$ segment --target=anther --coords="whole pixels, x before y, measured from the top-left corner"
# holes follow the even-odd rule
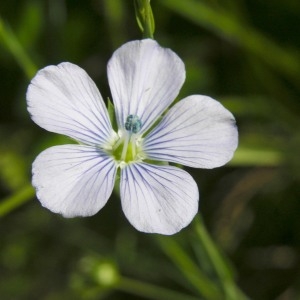
[[[142,123],[138,116],[134,115],[129,115],[126,120],[125,124],[125,128],[126,130],[131,132],[135,134],[139,132],[142,126]]]

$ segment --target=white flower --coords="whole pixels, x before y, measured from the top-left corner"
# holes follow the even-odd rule
[[[94,215],[105,205],[112,192],[118,168],[120,171],[120,192],[122,208],[130,223],[137,229],[144,232],[167,234],[174,234],[190,223],[198,210],[199,193],[196,183],[190,175],[182,169],[166,164],[152,164],[151,162],[167,161],[197,168],[214,168],[224,164],[230,160],[237,146],[238,136],[234,118],[220,103],[206,96],[196,95],[190,96],[176,103],[152,130],[153,125],[177,96],[185,78],[185,68],[180,58],[171,50],[160,47],[157,42],[150,39],[126,43],[114,53],[108,64],[108,78],[114,104],[118,129],[118,133],[113,130],[105,104],[95,84],[83,69],[71,63],[62,63],[57,66],[49,66],[39,71],[28,87],[27,96],[28,109],[34,122],[46,130],[65,135],[77,140],[80,144],[54,146],[42,152],[33,163],[33,176],[32,183],[37,192],[37,197],[43,206],[66,217]]]

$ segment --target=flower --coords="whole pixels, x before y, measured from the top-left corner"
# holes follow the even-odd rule
[[[37,197],[43,206],[66,217],[85,216],[94,215],[105,205],[111,194],[114,186],[117,172],[120,172],[120,195],[123,212],[131,224],[139,231],[151,233],[174,234],[189,224],[198,211],[199,194],[197,184],[186,171],[162,162],[171,162],[197,168],[212,168],[222,166],[231,159],[237,146],[238,136],[234,116],[218,102],[207,96],[196,95],[190,96],[176,103],[162,118],[159,123],[158,120],[177,96],[185,79],[185,68],[180,58],[169,49],[162,48],[155,40],[145,40],[128,42],[115,51],[108,64],[107,70],[109,83],[114,104],[118,132],[114,131],[104,102],[95,84],[83,69],[73,64],[65,62],[55,66],[48,66],[38,72],[29,85],[27,93],[28,110],[33,121],[45,130],[69,136],[80,144],[54,146],[43,151],[34,161],[32,171],[33,175],[32,184],[36,189]]]

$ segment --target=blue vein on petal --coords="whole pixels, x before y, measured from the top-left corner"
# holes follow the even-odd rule
[[[155,110],[156,105],[152,105],[153,109],[152,108],[151,112],[147,113],[147,118],[143,121],[145,125],[146,124],[147,124],[144,131],[150,127],[155,121],[156,118],[154,118],[152,117],[153,114],[158,115],[155,117],[157,117],[162,114],[167,107],[167,105],[166,105],[160,109],[160,111],[156,113]],[[169,90],[161,97],[159,98],[161,99],[170,98],[165,96],[168,94],[170,94],[170,90]],[[147,125],[148,122],[151,117],[153,118],[152,122],[148,124]],[[158,90],[156,94],[151,97],[153,98],[154,100],[156,96],[158,98],[156,95],[158,94]],[[143,119],[145,110],[140,118]],[[175,88],[174,90],[173,88],[172,93],[174,93]],[[172,102],[170,101],[169,101],[168,105]]]
[[[191,118],[191,116],[187,116],[187,118],[180,123],[178,124],[169,131],[168,131],[162,135],[160,135],[156,136],[154,135],[156,134],[163,131],[172,121],[170,122],[171,117],[176,113],[174,109],[172,115],[167,116],[166,119],[162,120],[160,124],[147,136],[147,140],[151,140],[152,136],[155,136],[155,139],[156,140],[158,140],[165,136],[173,133],[177,131],[182,130],[189,127],[205,121],[205,119],[202,119],[192,124],[189,124],[183,127],[180,127],[184,121],[188,118],[190,119],[200,112],[195,113]],[[181,115],[187,111],[186,109]],[[180,128],[178,129],[179,126]],[[204,129],[206,128],[201,128]]]
[[[143,163],[139,163],[135,165],[132,165],[132,169],[133,167],[139,175],[141,179],[144,183],[150,187],[150,186],[149,182],[145,179],[143,175],[139,169],[141,169],[145,171],[148,175],[149,176],[160,185],[164,187],[171,194],[175,192],[170,187],[163,184],[158,180],[157,180],[156,176],[163,179],[172,184],[174,180],[170,180],[169,178],[156,173],[153,170],[160,172],[164,171],[166,173],[181,180],[183,178],[169,171],[172,169],[177,171],[175,167],[164,167],[160,166],[160,168],[158,168],[149,164]],[[185,191],[182,192],[184,192],[187,197],[188,195]],[[139,183],[138,180],[135,180],[136,183]],[[153,185],[151,188],[152,192],[153,190]],[[133,178],[135,178],[136,177],[132,174]],[[181,196],[177,193],[176,194],[177,196]],[[152,175],[155,174],[155,176]]]
[[[104,181],[106,181],[105,193],[107,193],[108,185],[108,178],[107,174],[110,174],[114,168],[114,172],[110,175],[113,177],[115,176],[116,170],[113,160],[109,157],[105,155],[97,156],[99,152],[98,150],[94,151],[94,150],[87,151],[86,146],[82,146],[82,149],[77,149],[72,152],[85,153],[87,158],[75,164],[74,164],[68,168],[64,169],[66,171],[70,171],[75,167],[79,165],[85,164],[86,162],[94,160],[98,161],[98,162],[86,170],[82,173],[78,174],[74,174],[75,180],[84,178],[84,186],[78,190],[75,196],[79,196],[85,189],[86,191],[87,186],[93,186],[91,181],[94,177],[94,184],[98,178],[103,179],[101,183],[104,184]],[[56,162],[59,162],[61,160],[65,162],[63,164],[69,165],[68,160],[73,161],[84,157],[79,155],[78,157],[73,156],[70,159],[66,158],[56,159]],[[70,150],[75,150],[71,148],[64,147],[64,151],[59,152],[65,154]],[[72,187],[75,181],[70,181],[68,186]],[[99,176],[105,170],[106,176]],[[90,173],[89,177],[81,176],[84,174],[88,175]],[[94,190],[90,189],[89,192],[89,196],[92,191],[95,192]],[[103,159],[99,163],[99,159],[99,158]],[[97,168],[95,173],[93,169]],[[106,168],[110,166],[109,170]],[[101,169],[98,167],[101,166]],[[58,164],[61,165],[61,163]]]
[[[79,126],[74,124],[69,123],[60,121],[61,122],[58,123],[63,124],[71,125],[70,128],[67,127],[57,126],[50,125],[54,127],[53,132],[55,128],[56,128],[62,132],[62,134],[69,136],[72,132],[76,134],[77,135],[71,138],[79,139],[79,135],[84,137],[84,136],[94,141],[92,142],[97,144],[101,141],[102,142],[106,142],[106,141],[103,136],[94,131],[92,131],[83,126],[82,125],[82,124],[73,119],[70,120],[75,122],[75,123],[79,124]],[[91,142],[84,138],[80,137],[85,143],[90,144]],[[78,131],[73,129],[71,129],[71,127],[77,127],[78,129]],[[57,120],[55,119],[48,118],[46,119],[53,120]],[[84,128],[87,133],[83,132],[82,128],[83,130]],[[86,134],[89,133],[91,134]]]
[[[89,193],[88,195],[92,194],[90,193],[92,192],[96,193],[96,190],[92,189],[93,185],[97,182],[99,178],[103,180],[101,182],[101,186],[106,182],[105,188],[104,192],[106,197],[108,186],[108,176],[103,176],[102,171],[104,171],[105,170],[107,166],[112,165],[109,169],[105,171],[105,174],[109,174],[112,170],[114,166],[111,162],[107,162],[105,165],[100,164],[106,160],[104,160],[99,163],[91,168],[82,173],[81,175],[84,174],[88,175],[88,173],[91,173],[88,179],[88,176],[84,181],[85,185],[79,190],[76,196],[77,197],[78,196],[86,190],[89,185],[90,185]],[[92,173],[92,169],[101,165],[101,169],[97,169],[97,171]],[[91,182],[92,178],[94,178],[93,183]],[[96,200],[95,197],[91,197]]]
[[[72,132],[77,133],[82,136],[85,136],[91,138],[96,143],[100,141],[104,142],[106,141],[102,135],[95,131],[93,131],[86,126],[79,122],[73,118],[71,118],[67,117],[64,113],[60,116],[65,119],[65,121],[60,121],[59,124],[66,124],[71,126],[69,127],[65,127],[58,125],[53,125],[53,123],[48,123],[56,129],[64,131],[64,134],[69,136],[71,135],[67,132]],[[47,120],[57,121],[57,119],[55,116],[53,119],[49,117],[43,119],[43,121]],[[87,132],[91,133],[93,135],[87,135],[89,134],[83,132],[82,129]],[[73,127],[77,127],[78,131],[71,129]],[[100,127],[96,127],[97,130],[101,133]],[[109,133],[105,132],[105,137],[106,139],[108,134]],[[73,123],[68,123],[66,120],[71,120],[69,121]],[[77,123],[78,125],[75,124]]]
[[[98,132],[102,132],[104,131],[99,128],[104,127],[105,131],[106,131],[105,134],[108,135],[110,131],[111,127],[108,119],[105,113],[104,109],[106,109],[105,107],[101,107],[101,104],[94,101],[93,97],[89,97],[92,99],[94,107],[95,107],[100,114],[98,115],[102,115],[102,118],[100,118],[87,106],[85,102],[81,102],[81,105],[83,105],[85,109],[88,109],[88,112],[92,114],[95,119],[99,122],[100,127],[95,123],[87,116],[77,109],[71,101],[69,101],[68,105],[63,105],[63,103],[60,103],[61,110],[60,111],[53,108],[53,106],[49,106],[45,102],[44,107],[48,109],[48,113],[52,114],[54,117],[58,115],[60,118],[69,119],[69,120],[74,122],[80,124],[82,128],[87,129],[85,130],[91,131],[86,128],[86,126],[82,126],[84,124],[78,123],[75,119],[70,117],[64,112],[65,110],[70,111],[74,111],[80,115],[87,123],[92,124],[94,128],[96,128]],[[94,132],[96,136],[102,140],[104,140],[102,136],[95,132]],[[35,109],[34,105],[32,108]],[[36,87],[40,89],[37,85]],[[51,120],[51,118],[47,119]],[[64,123],[68,124],[67,122]],[[101,99],[98,100],[101,101]],[[53,126],[53,124],[50,125]],[[59,126],[56,127],[59,128]]]

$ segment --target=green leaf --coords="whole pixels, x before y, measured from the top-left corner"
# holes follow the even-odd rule
[[[225,38],[233,43],[238,45],[248,51],[252,54],[258,57],[272,68],[286,75],[294,83],[296,83],[296,87],[299,87],[300,65],[300,61],[296,51],[291,51],[285,48],[283,48],[259,32],[249,24],[246,22],[246,18],[241,18],[229,11],[223,8],[212,7],[204,1],[186,0],[165,0],[160,3],[189,20],[212,31],[223,38]]]
[[[224,294],[224,299],[233,300],[233,299],[240,300],[246,299],[246,298],[236,285],[234,281],[233,274],[228,262],[225,258],[221,253],[213,241],[206,229],[204,225],[201,217],[199,218],[195,218],[194,224],[195,226],[195,230],[197,238],[197,242],[202,246],[207,255],[207,260],[211,265],[213,267],[216,274],[218,278],[218,280],[222,287]]]

